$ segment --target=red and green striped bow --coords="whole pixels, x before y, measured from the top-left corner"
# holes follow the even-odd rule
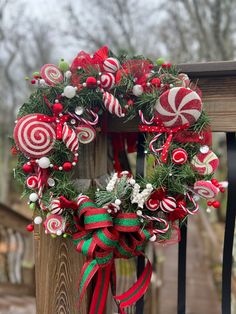
[[[136,213],[118,213],[113,217],[109,214],[105,208],[98,208],[96,204],[87,197],[81,196],[78,200],[78,221],[79,231],[73,236],[73,240],[77,247],[77,251],[80,252],[88,258],[82,269],[79,284],[79,300],[81,301],[87,288],[93,277],[97,274],[97,278],[90,308],[90,314],[102,314],[104,311],[110,280],[113,284],[113,289],[114,298],[118,305],[121,313],[124,313],[123,308],[131,305],[137,301],[146,291],[150,281],[152,270],[150,262],[148,262],[144,271],[135,284],[126,292],[119,296],[115,296],[115,275],[114,258],[128,258],[140,255],[142,254],[144,245],[152,235],[148,229],[140,228],[140,222]]]

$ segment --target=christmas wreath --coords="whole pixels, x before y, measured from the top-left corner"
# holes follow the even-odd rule
[[[103,47],[92,55],[81,51],[70,65],[62,59],[58,65],[48,64],[44,65],[39,72],[34,73],[31,82],[37,88],[19,110],[14,131],[14,142],[13,151],[18,157],[18,162],[15,172],[16,177],[25,185],[24,194],[28,196],[30,208],[34,210],[34,224],[43,224],[46,233],[54,237],[72,237],[78,251],[88,258],[82,270],[79,288],[80,301],[94,274],[98,274],[91,304],[90,313],[103,313],[109,282],[111,282],[112,292],[122,314],[124,308],[134,303],[145,293],[151,278],[151,263],[147,262],[143,273],[128,291],[118,297],[115,292],[114,258],[128,258],[144,254],[145,244],[149,241],[166,243],[172,239],[187,216],[195,214],[199,208],[198,202],[200,198],[206,199],[208,206],[219,207],[220,203],[215,199],[219,191],[224,192],[224,184],[212,177],[219,164],[218,156],[211,150],[211,132],[208,118],[203,108],[200,89],[192,83],[186,74],[178,72],[176,67],[160,58],[155,63],[141,56],[129,58],[125,55],[115,56],[107,47]],[[139,131],[146,133],[146,152],[153,156],[153,171],[149,178],[135,180],[128,171],[114,172],[104,189],[88,191],[87,195],[80,193],[73,184],[70,174],[79,161],[79,146],[90,143],[96,136],[96,126],[103,123],[100,118],[105,112],[122,118],[126,121],[135,117],[140,117]],[[33,223],[27,226],[28,231],[33,231]]]

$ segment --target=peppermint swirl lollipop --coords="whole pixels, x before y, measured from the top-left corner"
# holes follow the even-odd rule
[[[26,183],[27,187],[31,189],[34,189],[38,187],[38,180],[37,176],[31,176],[27,178]]]
[[[87,124],[82,124],[84,125],[79,125],[76,129],[78,137],[79,142],[83,144],[87,144],[91,142],[95,139],[96,135],[96,133],[95,129],[91,126]]]
[[[115,78],[113,74],[111,73],[103,73],[100,78],[102,88],[110,90],[108,89],[110,89],[114,86],[115,82]]]
[[[54,124],[41,121],[45,116],[41,114],[29,114],[19,119],[15,127],[14,132],[14,138],[17,146],[22,153],[29,157],[34,158],[39,158],[45,156],[52,150],[54,142],[56,138],[56,132],[55,134]]]
[[[181,148],[177,148],[172,151],[172,160],[174,164],[180,165],[186,163],[188,159],[188,155],[186,151],[185,150]]]
[[[200,96],[196,92],[186,88],[182,87],[174,87],[169,90],[165,91],[160,97],[157,102],[155,106],[156,111],[155,114],[163,123],[167,127],[177,127],[189,123],[189,126],[193,124],[197,121],[201,114],[202,108],[202,102]]]
[[[40,73],[41,77],[44,79],[47,84],[51,86],[55,86],[57,84],[62,82],[63,80],[63,75],[59,68],[56,66],[52,64],[46,64],[41,68]]]
[[[201,180],[199,181],[197,181],[194,185],[194,192],[200,196],[204,198],[209,199],[213,198],[218,194],[218,190],[216,186],[209,181],[205,181]]]
[[[64,232],[65,228],[65,221],[62,216],[55,214],[51,215],[49,215],[46,219],[44,223],[45,228],[47,233],[53,234],[60,235]]]
[[[160,205],[160,201],[158,199],[152,198],[150,197],[145,203],[146,206],[148,210],[152,211],[156,211],[159,207]]]

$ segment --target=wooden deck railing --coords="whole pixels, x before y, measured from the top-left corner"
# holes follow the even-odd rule
[[[19,213],[15,212],[10,208],[0,203],[0,295],[35,295],[34,280],[34,270],[33,247],[33,241],[31,235],[26,231],[25,227],[30,221]]]
[[[235,224],[236,202],[236,142],[235,138],[236,124],[236,62],[212,62],[210,63],[188,64],[178,65],[182,72],[188,73],[192,80],[197,82],[203,93],[203,99],[206,105],[206,109],[211,119],[212,130],[225,132],[227,137],[228,167],[228,179],[229,183],[223,258],[222,287],[222,314],[231,314],[231,286],[232,254]],[[42,229],[38,229],[35,234],[36,258],[36,282],[37,312],[40,314],[63,313],[77,314],[76,302],[77,298],[77,280],[84,261],[83,257],[76,253],[69,240],[61,239],[51,239],[45,236]],[[78,174],[81,182],[89,182],[93,184],[105,175],[109,170],[107,155],[108,148],[106,136],[100,135],[96,142],[86,146],[80,158],[80,170]],[[177,314],[186,314],[186,257],[187,225],[181,228],[182,239],[179,245],[178,264],[179,262]],[[108,120],[108,131],[117,132],[134,132],[138,130],[138,119],[124,124],[122,119],[117,119],[110,116]],[[144,170],[144,160],[143,137],[139,136],[139,150],[137,156],[137,172],[142,175]],[[80,313],[87,313],[87,307],[89,296],[87,297],[80,309]],[[136,314],[143,314],[143,301],[141,300],[136,307]],[[139,274],[144,266],[144,260],[139,258],[136,272]]]

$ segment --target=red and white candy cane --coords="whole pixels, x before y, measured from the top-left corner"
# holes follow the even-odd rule
[[[153,232],[155,233],[159,233],[163,234],[167,232],[169,230],[169,226],[168,222],[164,219],[156,217],[154,217],[147,215],[141,215],[142,218],[147,219],[153,221],[159,222],[164,224],[166,226],[162,229],[154,229]]]
[[[82,118],[79,116],[75,114],[68,112],[70,116],[81,122],[85,123],[86,124],[93,125],[93,126],[97,124],[99,119],[98,114],[91,110],[85,110],[89,113],[94,117],[94,120],[92,121],[90,121],[86,119]]]
[[[157,136],[156,134],[150,142],[149,145],[149,150],[154,153],[158,153],[162,151],[163,150],[163,146],[160,147],[156,149],[154,148],[154,144],[162,134],[157,134]]]
[[[187,213],[191,215],[193,215],[198,212],[199,208],[199,205],[189,193],[186,194],[186,195],[188,198],[190,202],[192,202],[195,208],[195,209],[191,211],[187,208],[181,204],[180,205],[181,208]]]
[[[143,113],[140,109],[139,111],[139,115],[143,124],[151,125],[153,122],[154,118],[153,118],[149,121],[147,121],[144,117]]]
[[[38,180],[38,201],[39,207],[43,210],[47,210],[47,209],[44,205],[42,201],[43,190],[44,186],[42,179],[42,172],[43,172],[41,168],[39,166],[38,168],[38,174],[37,172]]]

